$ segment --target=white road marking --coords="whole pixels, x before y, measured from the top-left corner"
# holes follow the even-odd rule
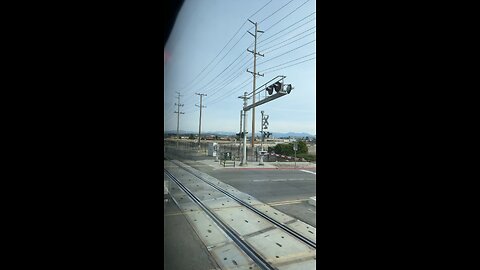
[[[299,170],[301,171],[309,173],[316,175],[316,172],[314,172],[306,170]]]
[[[311,181],[314,179],[256,179],[254,180],[250,180],[253,182],[258,182],[275,181]]]

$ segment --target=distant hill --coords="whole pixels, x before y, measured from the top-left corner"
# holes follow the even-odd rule
[[[317,136],[308,133],[302,132],[301,133],[291,132],[284,133],[274,132],[271,131],[271,132],[275,138],[286,137],[298,138],[301,137],[308,137],[312,138]]]
[[[216,131],[202,131],[202,135],[222,135],[226,136],[230,135],[234,135],[237,133],[235,132]],[[179,134],[186,134],[190,135],[191,134],[198,135],[198,131],[189,131],[179,130]],[[176,130],[171,130],[169,131],[164,131],[164,134],[176,134]]]
[[[310,133],[300,132],[301,133],[294,132],[290,132],[282,133],[278,132],[270,131],[273,135],[275,138],[286,137],[298,138],[305,137],[309,136],[308,137],[312,138],[316,137],[316,135],[308,134]],[[202,135],[212,135],[231,136],[236,135],[237,132],[215,131],[209,131],[203,132],[202,130]],[[194,135],[198,134],[198,131],[189,131],[179,130],[179,134],[194,134]],[[176,134],[176,130],[172,131],[165,131],[164,134]],[[260,132],[256,132],[256,136],[260,136]]]

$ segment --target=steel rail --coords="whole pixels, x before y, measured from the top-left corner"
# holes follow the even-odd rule
[[[173,175],[166,169],[164,167],[164,171],[170,179],[174,181],[194,202],[202,208],[205,212],[225,233],[237,244],[239,248],[247,254],[261,269],[268,270],[274,270],[276,269],[263,259],[263,257],[258,254],[253,247],[252,247],[243,240],[241,238],[234,230],[230,228],[218,218],[217,218],[215,214],[202,203],[190,190],[186,187]]]
[[[174,161],[175,160],[169,160],[184,170],[190,173],[199,179],[203,181],[222,193],[231,198],[243,206],[247,207],[250,210],[266,219],[278,227],[282,229],[291,235],[305,243],[316,250],[316,242],[311,240],[276,220],[265,214],[259,210],[233,195],[224,189],[219,187],[207,180],[195,174],[195,173]]]

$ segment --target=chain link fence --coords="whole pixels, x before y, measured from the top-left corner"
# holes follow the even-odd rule
[[[209,143],[215,143],[211,141],[201,141],[199,146],[198,141],[172,140],[164,140],[164,154],[169,156],[188,159],[196,159],[215,158],[208,155],[208,151]],[[224,155],[222,153],[230,152],[235,159],[241,161],[243,156],[243,147],[238,143],[218,143],[217,141],[218,145],[217,155],[219,158]],[[256,149],[258,146],[253,149],[250,145],[247,145],[247,162],[257,162],[260,158],[259,154]],[[264,156],[264,162],[272,161],[276,161],[275,157]]]

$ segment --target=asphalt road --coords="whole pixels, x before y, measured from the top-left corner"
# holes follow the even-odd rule
[[[218,169],[216,170],[209,166],[196,161],[183,161],[187,164],[220,180],[225,183],[231,185],[241,191],[251,195],[263,202],[271,204],[271,206],[289,215],[305,222],[317,228],[316,219],[316,207],[308,204],[308,199],[313,196],[316,196],[316,176],[315,169],[304,170],[266,170],[244,169]]]

